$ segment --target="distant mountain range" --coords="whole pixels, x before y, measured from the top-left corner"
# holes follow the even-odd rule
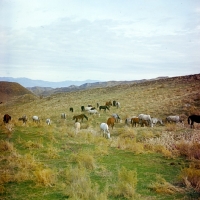
[[[169,77],[160,77],[152,79],[147,79],[128,81],[113,81],[101,82],[93,80],[77,81],[71,81],[55,82],[51,82],[39,80],[33,80],[26,78],[20,78],[4,77],[0,77],[0,81],[15,82],[25,87],[34,94],[38,95],[47,96],[58,93],[68,92],[75,91],[83,90],[93,88],[108,87],[117,86],[115,85],[125,84],[140,83],[148,81],[163,79],[167,78]]]
[[[48,87],[55,88],[68,87],[72,85],[80,86],[81,85],[86,83],[90,83],[99,82],[98,80],[93,80],[77,81],[73,81],[69,80],[58,82],[54,82],[39,80],[34,80],[27,78],[22,78],[4,77],[0,77],[0,81],[14,82],[18,83],[23,86],[26,87],[37,87],[35,86],[42,87]]]

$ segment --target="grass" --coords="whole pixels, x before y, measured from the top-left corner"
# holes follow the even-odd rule
[[[199,192],[199,138],[200,128],[196,123],[193,131],[186,123],[187,116],[194,113],[198,114],[200,105],[198,98],[199,89],[196,78],[188,82],[186,78],[173,78],[166,80],[149,82],[140,84],[122,85],[113,87],[99,88],[82,91],[58,94],[45,98],[26,101],[23,96],[0,106],[1,119],[5,112],[12,116],[12,130],[9,130],[1,123],[0,133],[0,199],[42,199],[46,200],[55,199],[179,199],[197,199]],[[185,117],[185,126],[169,124],[152,128],[146,127],[133,127],[125,126],[124,121],[129,116],[136,116],[141,113],[147,113],[164,120],[167,115],[177,114]],[[101,105],[110,100],[118,100],[121,104],[120,110],[112,106],[108,112],[101,111],[99,116],[87,115],[90,120],[81,122],[81,131],[75,136],[73,116],[81,113],[81,106],[91,104],[95,106],[97,102]],[[112,113],[117,113],[122,119],[122,123],[116,123],[111,133],[111,140],[102,137],[99,126],[101,122],[106,122]],[[24,126],[18,118],[25,114],[29,117],[28,123]],[[37,115],[42,119],[40,124],[33,123],[31,119],[32,115]],[[67,119],[61,119],[60,115],[64,111],[67,115]],[[49,127],[45,122],[46,118],[50,118],[52,123]],[[70,107],[74,107],[74,113],[69,112]]]

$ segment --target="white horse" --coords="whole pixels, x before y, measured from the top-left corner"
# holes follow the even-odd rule
[[[80,130],[81,125],[80,122],[75,122],[74,126],[75,130],[75,134],[77,135],[77,134]]]
[[[116,118],[115,119],[115,122],[119,122],[121,119],[118,114],[114,113],[113,112],[112,117]]]
[[[110,138],[110,134],[108,125],[105,123],[101,123],[100,128],[103,132],[103,133],[104,138],[107,134],[108,140]]]
[[[47,119],[46,120],[47,125],[50,125],[51,124],[51,120],[49,118]]]
[[[160,123],[162,126],[163,124],[162,119],[155,118],[151,118],[153,125],[157,125],[155,124]]]
[[[88,111],[92,109],[92,107],[88,106],[89,107],[85,107],[85,111]]]
[[[66,119],[66,114],[65,113],[61,113],[61,117],[62,119]]]
[[[40,122],[40,120],[38,116],[34,116],[32,117],[33,121],[34,122],[38,122],[36,123]]]
[[[116,102],[116,107],[119,108],[120,108],[120,102]]]
[[[183,122],[180,118],[179,116],[168,116],[166,119],[166,121],[170,123],[173,122],[178,123],[179,122],[183,123]]]
[[[148,122],[149,126],[153,127],[152,119],[151,119],[150,115],[142,114],[141,113],[138,117],[140,122],[139,122],[140,124],[142,120],[144,120]]]
[[[91,114],[99,114],[99,116],[100,116],[99,112],[95,109],[93,110],[88,110],[88,113]]]

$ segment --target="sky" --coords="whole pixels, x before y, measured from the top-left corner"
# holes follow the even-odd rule
[[[95,0],[33,0],[29,1],[25,0],[0,0],[0,77],[13,77],[15,78],[24,77],[36,80],[41,80],[58,82],[68,80],[92,80],[107,81],[114,80],[118,81],[125,80],[132,80],[149,79],[164,76],[174,77],[200,73],[200,0],[194,0]]]

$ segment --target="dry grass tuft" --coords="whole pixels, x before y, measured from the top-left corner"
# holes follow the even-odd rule
[[[4,194],[6,191],[5,187],[4,186],[0,184],[0,194]]]
[[[89,152],[78,152],[80,153],[75,154],[77,153],[71,154],[70,159],[72,162],[79,163],[77,164],[81,167],[84,167],[88,169],[92,169],[91,170],[95,169],[95,160],[93,156],[94,155],[90,155]]]
[[[188,168],[186,168],[182,169],[181,173],[180,173],[179,177],[181,181],[188,189],[193,188],[196,192],[200,192],[200,164],[198,165],[192,165]]]
[[[167,194],[171,194],[184,192],[185,191],[181,188],[175,186],[168,182],[163,178],[159,175],[157,175],[156,178],[156,182],[150,184],[149,187],[151,189],[158,193]]]
[[[59,156],[60,158],[59,153],[61,151],[56,148],[50,145],[49,145],[47,149],[46,147],[46,152],[48,153],[44,154],[49,158],[52,159],[59,158]]]
[[[56,172],[54,170],[50,169],[37,169],[34,173],[35,177],[35,181],[37,184],[38,185],[48,187],[52,187],[56,182]]]
[[[7,142],[9,141],[1,140],[0,143],[0,152],[5,151],[13,151],[14,147],[13,148],[13,143]]]
[[[107,200],[107,196],[108,192],[107,193],[107,188],[105,188],[105,191],[101,193],[97,184],[92,184],[92,183],[88,174],[85,168],[77,168],[79,167],[74,168],[70,167],[70,168],[66,170],[65,176],[66,184],[67,182],[66,192],[68,196],[69,194],[70,199],[81,199],[85,200],[92,199],[103,200]]]
[[[112,195],[119,198],[119,197],[126,198],[133,198],[136,194],[137,179],[137,172],[133,170],[129,171],[124,167],[122,167],[118,172],[118,178],[117,182],[113,187],[111,192],[109,193]]]
[[[185,156],[189,158],[190,159],[196,159],[200,160],[200,143],[194,142],[184,141],[180,141],[180,142],[176,144],[176,148],[179,150],[180,154]]]
[[[34,142],[29,140],[28,142],[24,142],[24,146],[29,149],[36,149],[43,148],[43,145],[41,141],[39,140]]]

